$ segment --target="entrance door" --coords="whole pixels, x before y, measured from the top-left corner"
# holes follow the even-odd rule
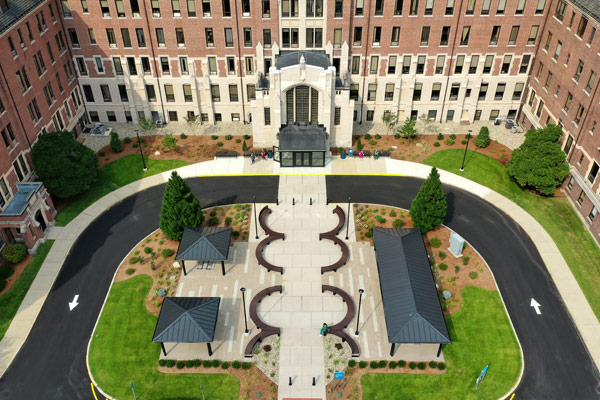
[[[41,227],[42,231],[45,231],[46,227],[46,223],[42,215],[40,210],[38,210],[35,215],[35,219],[40,225],[40,229]]]
[[[294,166],[300,167],[301,166],[311,166],[310,157],[311,159],[311,152],[295,152],[294,155]]]

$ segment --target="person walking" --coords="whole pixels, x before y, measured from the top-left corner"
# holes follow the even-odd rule
[[[329,328],[327,324],[325,323],[323,323],[323,325],[320,331],[320,336],[326,336],[329,330]]]
[[[252,150],[251,155],[251,161],[252,165],[255,163],[256,157],[254,152]]]

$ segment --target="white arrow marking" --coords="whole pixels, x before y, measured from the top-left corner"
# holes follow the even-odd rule
[[[540,315],[541,313],[540,309],[541,305],[534,299],[532,297],[530,305],[531,306],[535,309],[536,313],[536,314]]]
[[[79,304],[78,301],[79,295],[75,295],[73,301],[68,303],[69,305],[70,311],[71,311]]]

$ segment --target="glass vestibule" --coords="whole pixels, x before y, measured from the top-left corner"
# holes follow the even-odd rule
[[[325,151],[280,151],[280,161],[282,167],[323,167],[325,162]]]

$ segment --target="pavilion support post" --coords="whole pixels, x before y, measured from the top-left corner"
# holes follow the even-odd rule
[[[225,271],[225,265],[223,259],[221,262],[222,271],[222,275],[225,276],[226,272]]]
[[[397,344],[393,343],[391,345],[390,356],[393,357],[395,352],[395,345]]]
[[[185,261],[183,260],[181,260],[182,264],[182,267],[184,274],[185,277],[187,274],[187,273],[185,265]]]
[[[164,356],[167,356],[167,353],[163,342],[161,342],[161,346],[162,350]]]
[[[210,358],[213,354],[211,346],[211,343],[209,342],[207,342],[207,347],[209,356]]]
[[[442,349],[443,344],[440,343],[438,348],[437,355],[436,357],[440,357],[440,356]]]

